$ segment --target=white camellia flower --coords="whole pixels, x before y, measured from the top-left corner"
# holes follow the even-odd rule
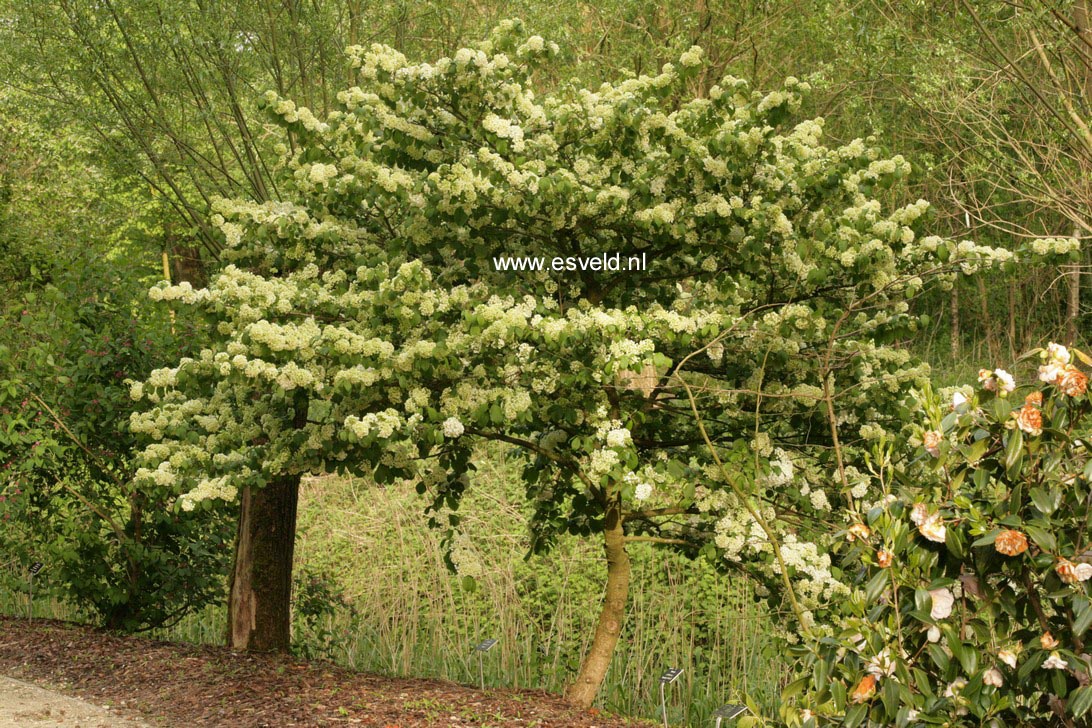
[[[954,596],[951,591],[945,588],[928,591],[931,597],[932,603],[930,615],[933,619],[938,620],[944,619],[950,616],[954,603]]]
[[[1052,342],[1046,347],[1044,355],[1047,360],[1064,366],[1071,363],[1071,355],[1067,348],[1063,345]]]
[[[866,662],[866,671],[871,675],[878,678],[892,677],[895,673],[896,667],[896,661],[891,657],[889,648],[886,648]]]
[[[1017,655],[1013,651],[1006,649],[998,651],[998,658],[1005,664],[1011,668],[1015,669],[1017,664]]]
[[[927,633],[927,640],[931,643],[935,643],[939,641],[941,636],[940,630],[937,626],[933,625],[928,628]]]
[[[1042,666],[1045,669],[1064,669],[1068,666],[1066,660],[1060,656],[1059,652],[1053,651],[1047,659]]]
[[[952,698],[958,696],[967,685],[967,681],[962,678],[957,678],[948,685],[943,695],[945,698]]]
[[[1004,682],[1001,672],[995,668],[990,668],[983,674],[983,684],[990,685],[996,687],[1001,687]]]
[[[919,532],[928,540],[938,543],[944,543],[946,539],[946,528],[939,514],[932,514],[926,518],[919,526]]]

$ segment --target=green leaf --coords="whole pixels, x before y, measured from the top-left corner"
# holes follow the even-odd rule
[[[1051,670],[1051,683],[1056,695],[1062,695],[1066,694],[1067,688],[1067,676],[1065,670]]]
[[[840,681],[833,681],[830,686],[831,691],[836,710],[840,710],[844,709],[847,703],[847,687]]]
[[[1074,611],[1073,632],[1076,637],[1080,637],[1088,628],[1092,623],[1092,603],[1087,597],[1078,597],[1074,599],[1073,607]]]
[[[1044,489],[1040,487],[1031,488],[1029,495],[1035,507],[1044,515],[1049,515],[1054,512],[1059,504],[1059,493],[1049,493]]]
[[[942,673],[947,672],[950,662],[949,657],[942,647],[937,642],[929,645],[927,649],[933,661]]]
[[[1018,428],[1011,431],[1008,438],[1005,449],[1005,459],[1004,464],[1009,477],[1013,478],[1019,466],[1022,462],[1023,454],[1023,432]]]
[[[889,581],[888,573],[884,570],[879,570],[868,582],[865,589],[866,600],[870,603],[876,603],[881,595],[888,585]]]
[[[854,728],[862,724],[867,716],[868,704],[858,704],[847,710],[842,725],[846,728]]]
[[[1092,708],[1092,687],[1084,686],[1086,687],[1079,687],[1070,693],[1067,700],[1067,707],[1075,718],[1080,718]]]
[[[1057,547],[1055,539],[1053,535],[1039,526],[1025,525],[1025,529],[1032,540],[1039,548],[1045,552],[1051,553],[1055,552]]]
[[[825,661],[820,659],[813,669],[812,680],[815,690],[824,690],[828,688],[828,682],[830,665]]]
[[[946,528],[945,540],[945,544],[950,553],[957,559],[963,559],[965,555],[965,539],[961,529],[952,524]]]
[[[1046,661],[1047,655],[1046,651],[1040,651],[1035,653],[1019,667],[1017,674],[1018,679],[1021,681],[1025,680]]]
[[[973,443],[972,446],[961,448],[968,463],[974,463],[981,459],[985,453],[989,445],[989,441],[986,437]]]
[[[884,683],[881,692],[881,699],[888,716],[896,714],[899,704],[899,683],[891,679],[883,680]]]
[[[972,548],[976,548],[991,545],[995,542],[1002,529],[994,529],[989,532],[972,543]]]
[[[957,654],[960,663],[966,675],[971,677],[976,672],[978,664],[978,651],[971,645],[961,645],[958,655],[953,647],[953,654]]]
[[[915,611],[924,612],[929,613],[931,606],[931,596],[927,590],[923,588],[917,588],[914,593],[915,607]]]
[[[796,680],[788,684],[781,692],[781,701],[787,701],[801,694],[809,682],[810,680],[807,676]]]

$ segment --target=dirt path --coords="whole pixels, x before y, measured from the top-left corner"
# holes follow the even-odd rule
[[[28,683],[0,676],[0,728],[143,728],[147,725],[122,718],[106,708],[40,688]]]
[[[564,702],[561,696],[537,690],[479,688],[436,679],[393,678],[353,672],[322,661],[307,661],[287,656],[232,652],[222,647],[188,645],[113,634],[83,626],[41,619],[31,621],[0,616],[0,674],[64,687],[66,694],[79,696],[92,703],[72,702],[88,708],[109,704],[115,707],[108,712],[64,722],[59,710],[69,714],[71,703],[55,706],[25,699],[8,707],[10,683],[0,680],[0,728],[76,728],[148,728],[121,718],[128,715],[149,725],[194,728],[513,728],[651,728],[652,723],[603,714],[598,710],[580,710]]]

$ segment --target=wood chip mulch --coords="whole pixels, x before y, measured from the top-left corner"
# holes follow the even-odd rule
[[[541,691],[500,689],[483,691],[440,680],[387,678],[353,672],[324,662],[301,660],[287,656],[232,652],[224,648],[165,642],[114,634],[84,626],[54,621],[0,617],[0,674],[40,684],[103,705],[155,725],[172,727],[221,726],[240,728],[353,725],[386,728],[508,726],[551,728],[636,728],[653,724],[572,708],[557,695]]]

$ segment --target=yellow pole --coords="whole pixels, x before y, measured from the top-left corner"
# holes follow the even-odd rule
[[[162,265],[164,278],[169,284],[171,281],[168,253],[165,248],[162,253]],[[171,322],[170,329],[172,336],[175,334],[175,314],[172,308],[169,310],[170,322]]]

